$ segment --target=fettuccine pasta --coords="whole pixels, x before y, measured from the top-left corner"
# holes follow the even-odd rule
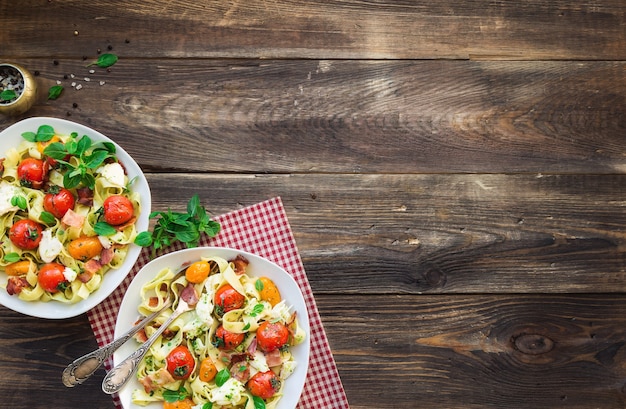
[[[182,288],[193,287],[196,301],[195,308],[175,319],[151,347],[147,355],[139,365],[136,377],[143,388],[133,390],[132,403],[143,406],[154,402],[177,401],[181,407],[223,409],[274,409],[283,394],[284,382],[293,372],[297,363],[292,354],[290,348],[303,342],[307,335],[299,325],[296,315],[284,301],[274,283],[266,277],[252,277],[245,273],[249,261],[240,256],[236,259],[228,261],[219,257],[208,257],[191,264],[184,275],[178,277],[170,268],[165,268],[141,288],[141,301],[137,311],[145,317],[162,308],[172,287],[179,298]],[[176,302],[136,336],[138,342],[143,342],[167,320],[176,306]],[[198,270],[198,265],[204,266],[207,274],[199,279],[189,272]]]
[[[7,292],[25,301],[55,301],[71,304],[85,299],[100,287],[104,276],[109,270],[118,268],[123,262],[136,235],[135,221],[141,210],[139,194],[128,189],[131,182],[116,157],[114,144],[95,143],[87,136],[56,134],[52,128],[44,125],[39,130],[23,134],[24,139],[19,146],[10,149],[0,161],[0,269],[9,277],[4,287]],[[114,202],[126,204],[128,214],[124,223],[114,224],[106,204]]]

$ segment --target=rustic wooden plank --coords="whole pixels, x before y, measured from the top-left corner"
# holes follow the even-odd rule
[[[104,372],[102,368],[84,384],[78,387],[69,389],[62,384],[61,375],[64,368],[74,359],[95,349],[97,346],[86,315],[62,320],[46,320],[22,315],[0,306],[0,368],[0,396],[2,396],[2,406],[16,409],[52,407],[57,408],[84,407],[87,401],[90,408],[114,408],[111,398],[100,391]]]
[[[623,195],[626,185],[626,175],[340,175],[215,175],[147,174],[153,196],[153,210],[175,209],[182,212],[187,199],[197,192],[212,214],[219,214],[281,195],[314,291],[333,294],[356,293],[545,293],[624,292],[626,280],[626,215]]]
[[[526,172],[559,173],[622,173],[626,171],[625,112],[626,84],[622,62],[500,62],[430,61],[287,61],[122,60],[108,72],[102,69],[90,74],[81,61],[61,59],[56,66],[49,60],[28,60],[24,63],[39,74],[42,101],[26,115],[66,117],[91,126],[117,140],[146,170],[161,171],[284,173],[299,172],[376,173],[503,173]],[[67,88],[57,101],[45,101],[48,87],[58,81]],[[13,120],[2,116],[0,126],[8,126]],[[83,87],[79,92],[71,84],[75,83]]]
[[[457,295],[336,295],[316,294],[316,301],[352,408],[410,408],[418,401],[424,407],[500,408],[509,407],[524,409],[567,407],[585,409],[590,407],[621,408],[626,401],[624,390],[625,370],[623,366],[626,307],[624,295]],[[71,357],[88,351],[93,345],[85,316],[58,322],[25,317],[0,307],[0,328],[5,335],[0,347],[3,370],[0,374],[0,395],[11,408],[20,409],[44,407],[40,398],[45,395],[47,407],[83,407],[88,395],[89,407],[113,409],[112,400],[99,389],[103,374],[99,373],[85,384],[72,389],[65,389],[60,382],[60,373]],[[58,384],[49,380],[59,378]],[[39,347],[45,341],[46,348]]]
[[[485,0],[434,2],[428,1],[406,1],[390,3],[361,1],[292,1],[272,2],[261,0],[226,2],[172,1],[165,3],[158,0],[143,1],[129,9],[126,1],[48,1],[22,0],[0,4],[0,42],[3,46],[3,55],[15,57],[72,57],[89,56],[110,45],[123,56],[159,57],[262,58],[288,58],[423,59],[440,58],[463,59],[473,58],[547,60],[621,60],[626,54],[625,9],[622,0],[613,0],[589,4],[575,1],[496,2]]]
[[[475,296],[317,296],[317,302],[334,354],[352,408],[408,408],[417,406],[427,408],[579,408],[623,408],[626,401],[624,360],[626,301],[623,295],[599,295]]]

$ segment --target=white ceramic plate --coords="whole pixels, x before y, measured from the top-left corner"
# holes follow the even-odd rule
[[[292,348],[293,355],[297,363],[295,371],[285,382],[284,389],[285,393],[277,405],[277,409],[291,409],[295,408],[299,400],[306,377],[308,367],[310,346],[310,334],[309,319],[303,296],[295,280],[284,270],[273,262],[247,252],[225,248],[213,247],[200,247],[177,251],[152,260],[141,269],[130,285],[122,301],[117,319],[115,330],[115,338],[119,337],[132,327],[139,316],[137,309],[141,300],[140,295],[140,288],[156,275],[161,270],[168,267],[174,271],[178,270],[183,264],[196,261],[205,256],[217,256],[228,260],[234,258],[238,255],[243,255],[250,262],[246,273],[252,277],[267,276],[275,282],[283,298],[297,313],[298,322],[306,334],[306,341]],[[142,387],[134,376],[119,392],[119,396],[124,409],[163,408],[161,403],[153,403],[146,406],[139,406],[132,403],[131,398],[132,391]],[[118,364],[138,348],[136,341],[130,340],[114,353],[114,365]]]
[[[51,125],[58,133],[68,135],[75,131],[80,135],[87,135],[94,141],[105,141],[114,143],[116,147],[116,155],[123,164],[128,174],[129,179],[136,178],[132,188],[139,193],[142,211],[137,220],[136,227],[138,232],[148,230],[149,224],[149,215],[151,211],[151,196],[148,184],[142,171],[135,161],[122,148],[109,138],[98,132],[83,125],[62,119],[43,117],[33,117],[21,121],[10,126],[0,133],[0,157],[4,157],[5,153],[11,148],[19,145],[23,139],[21,134],[28,131],[36,132],[40,125]],[[101,287],[84,300],[74,304],[66,304],[58,302],[42,302],[22,301],[16,296],[11,296],[4,290],[0,288],[0,304],[17,312],[36,317],[52,319],[63,319],[79,315],[91,309],[105,299],[120,284],[130,271],[135,263],[141,251],[141,247],[132,244],[124,263],[117,269],[111,269],[104,276]],[[0,272],[0,283],[6,284],[7,280],[6,274]]]

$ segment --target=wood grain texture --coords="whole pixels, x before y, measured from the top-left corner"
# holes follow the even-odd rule
[[[129,8],[126,1],[22,1],[0,3],[0,41],[5,56],[61,57],[90,55],[110,45],[124,50],[122,56],[160,57],[247,58],[455,59],[578,60],[621,60],[626,54],[624,23],[626,6],[619,0],[589,3],[566,0],[526,2],[509,2],[474,0],[456,2],[408,1],[389,3],[381,1],[302,1],[294,0],[278,2],[264,0],[219,2],[178,1],[164,2],[158,0],[142,1]],[[128,42],[136,46],[129,52],[120,46]],[[168,39],[164,42],[161,33],[167,33]]]
[[[274,196],[281,196],[315,293],[343,294],[348,293],[547,293],[624,292],[626,270],[626,203],[614,195],[626,188],[626,175],[556,175],[552,176],[518,175],[197,175],[148,174],[155,208],[184,210],[185,201],[197,192],[212,214],[220,214],[233,209],[233,205],[246,206]]]
[[[622,295],[568,296],[541,295],[471,296],[442,297],[432,296],[354,296],[342,299],[318,295],[317,300],[342,375],[352,408],[407,408],[411,407],[462,408],[623,408],[626,403],[624,357],[624,300]],[[372,393],[372,387],[381,393]]]
[[[24,64],[39,73],[41,102],[27,115],[66,117],[92,127],[116,140],[148,171],[271,173],[590,173],[623,173],[626,169],[626,112],[625,64],[621,62],[545,62],[377,61],[122,60],[108,72],[102,69],[90,74],[80,60],[28,61]],[[57,101],[45,101],[48,87],[58,80],[67,88]],[[10,125],[10,118],[0,118],[0,125]],[[72,84],[83,86],[78,92]]]
[[[585,2],[567,0],[520,2],[466,0],[453,2],[361,0],[140,1],[21,0],[0,2],[0,59],[18,62],[37,74],[39,101],[27,114],[16,118],[0,117],[0,129],[29,116],[52,116],[78,121],[111,137],[133,156],[148,175],[155,210],[184,210],[187,200],[196,193],[214,216],[276,196],[281,196],[352,409],[423,408],[451,409],[624,408],[626,404],[626,232],[626,28],[624,0]],[[70,361],[96,347],[86,315],[54,322],[23,316],[0,306],[0,408],[114,408],[111,398],[100,391],[103,370],[82,386],[68,390],[61,384],[61,371]],[[107,51],[121,58],[110,70],[85,66]],[[58,83],[66,87],[58,101],[46,101],[48,87]]]

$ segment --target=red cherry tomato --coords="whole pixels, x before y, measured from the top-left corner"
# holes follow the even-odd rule
[[[47,162],[37,159],[28,157],[22,160],[19,164],[17,170],[17,175],[21,185],[26,187],[38,189],[42,187],[44,182],[46,179],[49,166]]]
[[[106,198],[103,204],[104,214],[103,213],[104,221],[113,226],[117,226],[125,223],[131,220],[134,213],[134,209],[131,201],[127,197],[120,195],[113,195]]]
[[[218,349],[223,350],[230,350],[234,349],[242,343],[246,335],[242,333],[235,333],[228,331],[221,325],[217,328],[215,335],[216,340],[214,344]]]
[[[24,250],[33,250],[38,247],[42,237],[43,227],[41,224],[29,219],[22,219],[13,224],[9,231],[9,238],[14,245]]]
[[[265,321],[259,325],[256,334],[258,347],[265,352],[270,352],[282,347],[289,341],[289,331],[285,325],[279,322],[274,323],[269,321]]]
[[[176,380],[185,380],[192,374],[195,367],[195,361],[192,354],[186,346],[181,345],[176,347],[170,352],[166,358],[167,370]]]
[[[39,269],[38,276],[38,282],[45,291],[52,293],[64,290],[69,284],[64,275],[65,266],[61,264],[52,262],[44,265]]]
[[[274,394],[280,390],[281,385],[281,381],[272,370],[264,372],[259,372],[252,376],[247,383],[247,387],[252,395],[265,399],[271,398]]]
[[[230,284],[225,284],[216,291],[214,298],[214,305],[219,307],[220,312],[224,313],[232,310],[241,308],[245,301],[245,296],[236,291]]]
[[[67,189],[54,186],[44,197],[44,201],[43,206],[46,211],[52,214],[58,219],[62,219],[67,211],[74,208],[75,203],[75,199],[72,193]]]

